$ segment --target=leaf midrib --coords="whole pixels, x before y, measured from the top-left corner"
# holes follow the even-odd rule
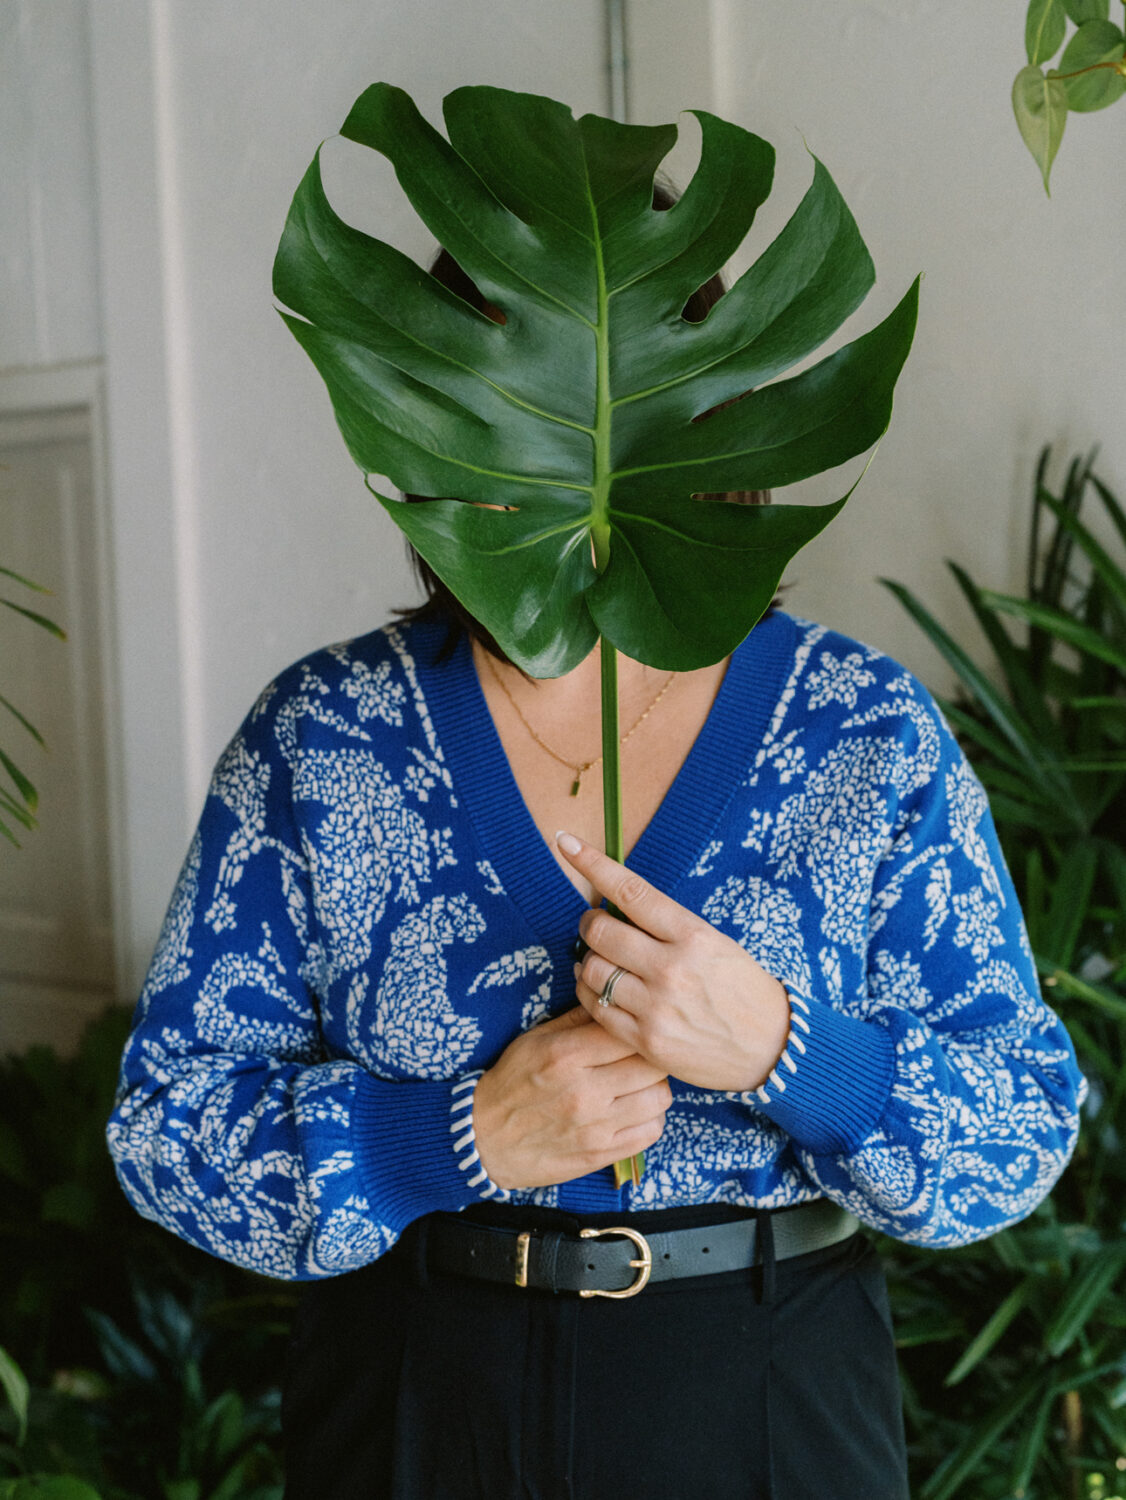
[[[595,257],[598,317],[594,329],[596,344],[596,381],[593,467],[590,523],[594,545],[596,570],[603,572],[609,561],[609,494],[611,479],[611,426],[613,409],[609,389],[609,297],[598,212],[591,182],[589,165],[584,149],[583,154],[584,185],[592,222],[592,245]]]

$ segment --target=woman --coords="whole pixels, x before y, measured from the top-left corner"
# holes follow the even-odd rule
[[[137,1208],[207,1250],[267,1274],[307,1282],[285,1385],[288,1497],[534,1497],[907,1496],[895,1352],[880,1268],[860,1223],[919,1245],[957,1246],[1027,1215],[1059,1176],[1074,1143],[1082,1084],[1065,1031],[1041,1000],[1019,912],[981,789],[925,689],[887,656],[773,608],[727,661],[682,675],[621,662],[622,761],[629,870],[600,854],[598,653],[563,678],[528,680],[423,566],[430,602],[402,623],[307,657],[267,689],[220,760],[139,1007],[109,1137],[122,1182]],[[611,1163],[645,1150],[641,1185],[615,1188]]]

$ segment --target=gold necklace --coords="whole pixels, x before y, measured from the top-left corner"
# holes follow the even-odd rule
[[[597,758],[576,764],[559,754],[546,743],[528,722],[496,668],[491,653],[485,651],[485,660],[494,679],[509,701],[520,720],[533,739],[548,755],[574,772],[575,777],[569,794],[574,797],[580,794],[582,776],[589,770],[600,764],[604,756],[600,754]],[[619,745],[623,745],[665,696],[676,675],[672,672],[657,695],[626,733],[619,738]]]

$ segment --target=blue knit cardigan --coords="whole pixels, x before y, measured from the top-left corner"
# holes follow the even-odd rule
[[[583,902],[543,842],[516,787],[479,687],[467,638],[439,662],[445,627],[423,623],[386,628],[297,662],[263,693],[218,763],[136,1014],[108,1136],[122,1186],[140,1212],[208,1251],[271,1276],[301,1280],[344,1272],[378,1258],[415,1217],[493,1196],[587,1212],[710,1203],[782,1207],[826,1195],[893,1237],[939,1247],[975,1241],[1027,1215],[1052,1187],[1073,1148],[1085,1086],[1063,1025],[1041,999],[1020,913],[980,785],[927,692],[902,666],[864,645],[775,609],[735,652],[709,716],[677,779],[628,860],[638,873],[744,945],[791,993],[791,1041],[768,1083],[750,1094],[714,1092],[673,1081],[673,1102],[639,1188],[616,1189],[609,1169],[550,1188],[504,1194],[487,1179],[472,1140],[473,1085],[518,1032],[574,1004],[573,953]]]

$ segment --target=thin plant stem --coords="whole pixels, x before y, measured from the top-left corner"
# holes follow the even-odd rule
[[[1126,62],[1126,56],[1117,60],[1109,59],[1066,73],[1060,73],[1055,70],[1050,70],[1046,76],[1053,81],[1065,81],[1101,69],[1111,69],[1123,75]]]
[[[624,855],[624,839],[622,823],[619,727],[617,651],[605,638],[600,638],[601,673],[601,714],[603,774],[604,832],[605,852],[617,862],[622,862]],[[611,908],[617,916],[622,915],[615,908]]]
[[[601,688],[602,766],[604,817],[604,848],[608,856],[621,864],[624,857],[624,841],[622,813],[618,696],[617,650],[609,641],[602,637],[600,643]],[[644,1165],[644,1155],[640,1154],[614,1164],[615,1184],[619,1189],[628,1181],[639,1187]],[[623,914],[609,902],[608,911],[620,918]]]

